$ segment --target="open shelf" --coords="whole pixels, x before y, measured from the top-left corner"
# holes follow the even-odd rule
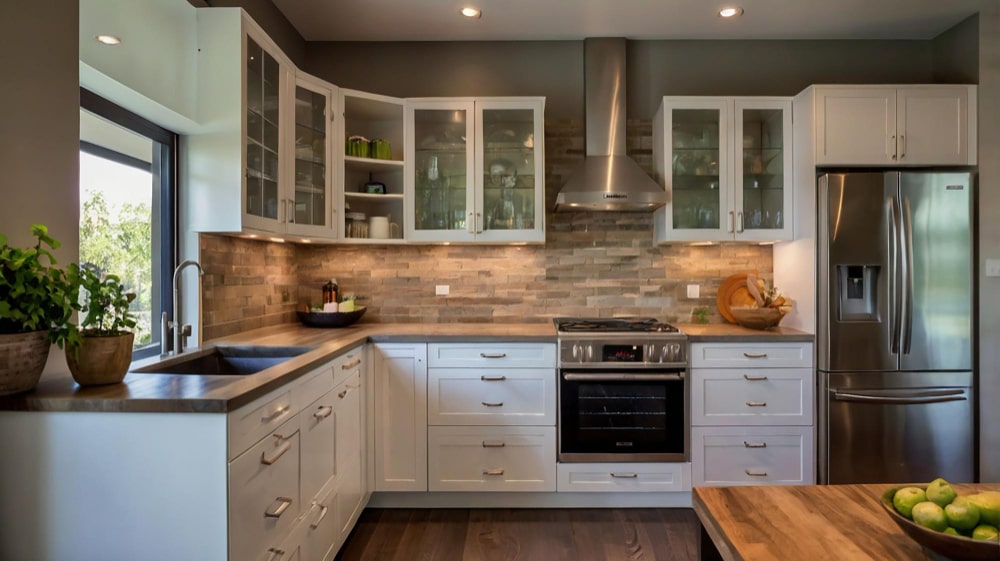
[[[360,193],[345,192],[344,194],[347,199],[365,200],[372,201],[378,201],[401,200],[405,197],[403,194],[392,193],[384,194]]]
[[[370,170],[373,171],[384,170],[401,169],[404,165],[404,161],[400,160],[388,160],[349,156],[344,157],[345,166],[354,169]]]

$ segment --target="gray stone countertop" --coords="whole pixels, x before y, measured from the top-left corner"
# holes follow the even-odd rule
[[[687,335],[690,342],[807,342],[814,342],[815,335],[790,328],[777,327],[765,330],[750,329],[733,324],[677,324],[678,328]]]

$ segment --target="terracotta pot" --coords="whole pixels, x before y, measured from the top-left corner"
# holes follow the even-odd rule
[[[36,386],[46,363],[50,347],[48,329],[34,332],[11,334],[0,334],[0,395],[8,395],[31,390]]]
[[[112,384],[121,382],[125,377],[131,362],[134,337],[133,333],[125,333],[120,335],[104,336],[84,336],[82,344],[76,352],[67,349],[66,354],[67,363],[74,379],[80,386]]]

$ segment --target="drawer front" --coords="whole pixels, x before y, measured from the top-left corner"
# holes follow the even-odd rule
[[[515,343],[481,344],[428,344],[428,367],[523,367],[554,368],[556,364],[556,347],[554,343]]]
[[[555,369],[433,368],[428,370],[428,424],[433,425],[555,425],[556,393],[556,374]]]
[[[333,558],[336,552],[335,548],[341,537],[337,519],[336,503],[337,493],[335,488],[331,488],[323,497],[313,501],[303,520],[305,536],[302,542],[303,559],[317,561],[326,561]]]
[[[691,424],[695,426],[702,425],[813,425],[814,370],[807,368],[793,368],[717,369],[697,368],[692,370],[691,403]]]
[[[753,485],[774,484],[813,484],[815,480],[813,427],[692,427],[692,479],[695,486]]]
[[[298,418],[294,418],[229,464],[229,527],[230,559],[253,559],[266,545],[276,543],[291,525],[302,509],[299,491],[299,473],[300,435],[298,429]]]
[[[333,389],[307,407],[299,414],[301,445],[301,491],[303,500],[308,502],[315,498],[320,491],[336,473],[336,441],[337,417],[335,413],[338,399]]]
[[[562,492],[629,492],[633,493],[656,492],[682,492],[691,490],[691,463],[559,463],[558,468],[558,478],[557,491]]]
[[[691,367],[738,368],[773,367],[802,367],[811,368],[813,364],[812,344],[807,342],[796,342],[792,343],[695,343],[691,345]]]
[[[555,427],[430,427],[428,469],[430,491],[556,491],[556,442]]]
[[[333,386],[339,385],[352,376],[361,372],[364,367],[364,345],[356,347],[334,360],[333,367],[334,379]]]
[[[270,393],[235,411],[229,413],[228,419],[229,435],[229,459],[233,459],[269,433],[293,417],[295,413],[292,391],[287,386],[278,391]]]
[[[335,471],[339,480],[346,472],[360,472],[362,463],[361,450],[361,443],[366,434],[364,420],[361,416],[361,376],[356,374],[337,387],[333,392],[333,398],[335,413],[336,436]]]
[[[317,399],[333,389],[334,385],[334,371],[332,365],[329,364],[310,373],[298,380],[291,382],[289,386],[292,388],[293,395],[294,411],[302,411],[314,403]]]

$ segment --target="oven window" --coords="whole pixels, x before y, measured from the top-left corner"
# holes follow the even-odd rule
[[[685,416],[684,411],[684,381],[641,382],[633,381],[607,381],[593,382],[564,380],[562,384],[561,435],[563,453],[684,453]]]

